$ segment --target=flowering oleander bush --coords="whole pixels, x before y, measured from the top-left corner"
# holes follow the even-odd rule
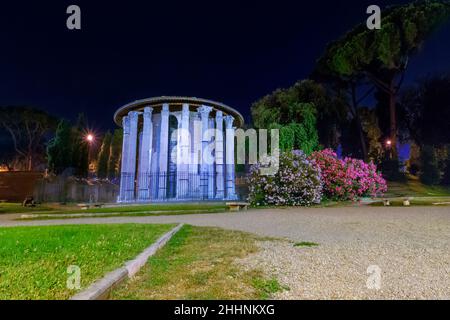
[[[326,149],[321,151],[315,152],[308,158],[320,167],[321,171],[321,178],[323,183],[324,195],[330,199],[339,200],[356,200],[361,197],[368,196],[375,196],[380,195],[387,191],[387,186],[386,182],[382,177],[373,163],[368,164],[361,160],[351,158],[339,159],[334,151],[330,149]]]
[[[302,151],[289,151],[280,154],[279,161],[273,157],[268,157],[262,160],[261,163],[252,166],[248,177],[249,191],[249,201],[254,205],[289,205],[293,206],[302,205],[308,206],[314,204],[320,203],[322,195],[322,185],[320,177],[320,168],[308,159]],[[262,175],[260,169],[265,168],[264,164],[277,162],[279,166],[278,171],[273,175]]]

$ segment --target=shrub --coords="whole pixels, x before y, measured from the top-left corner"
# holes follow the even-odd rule
[[[249,191],[249,200],[252,205],[288,205],[293,206],[302,205],[307,206],[320,203],[322,192],[322,186],[320,178],[320,169],[315,164],[308,160],[303,152],[295,150],[287,152],[281,153],[278,163],[279,167],[278,171],[273,175],[269,176],[260,174],[260,169],[265,167],[264,163],[270,163],[267,161],[277,161],[272,157],[265,158],[261,163],[252,166],[248,177]]]
[[[361,160],[350,158],[345,158],[344,160],[338,159],[337,155],[332,149],[326,149],[321,151],[315,152],[309,158],[320,167],[324,193],[327,198],[338,200],[356,200],[361,197],[368,196],[375,196],[380,195],[387,191],[386,181],[382,177],[375,166],[372,162],[368,164]]]

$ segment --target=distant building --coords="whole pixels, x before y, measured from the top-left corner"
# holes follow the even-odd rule
[[[243,117],[238,111],[221,103],[203,99],[183,97],[158,97],[136,101],[122,107],[115,113],[114,121],[124,129],[119,202],[146,202],[192,200],[221,200],[236,199],[234,152],[234,129],[243,125]]]

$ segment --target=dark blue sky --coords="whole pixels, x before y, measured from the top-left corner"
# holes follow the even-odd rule
[[[118,107],[133,100],[160,95],[182,95],[202,97],[220,101],[238,109],[248,118],[250,105],[255,100],[279,87],[287,87],[297,80],[307,77],[328,42],[334,40],[356,24],[366,20],[366,7],[371,4],[386,5],[405,1],[331,1],[317,0],[308,2],[298,1],[159,1],[30,1],[2,3],[0,10],[0,105],[30,105],[39,107],[56,115],[74,119],[79,112],[86,112],[91,124],[101,129],[113,128],[112,115]],[[448,24],[431,38],[420,53],[411,62],[406,84],[421,76],[431,73],[450,71],[450,27]],[[79,4],[82,10],[82,31],[70,31],[66,29],[66,7],[71,4]]]

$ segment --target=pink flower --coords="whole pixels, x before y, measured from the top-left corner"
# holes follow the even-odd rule
[[[327,149],[314,153],[310,156],[310,160],[319,165],[322,173],[322,179],[324,187],[324,192],[327,197],[338,200],[356,200],[360,197],[367,196],[375,196],[380,195],[387,191],[387,187],[386,182],[378,172],[376,166],[372,163],[366,163],[360,160],[347,157],[342,160],[338,158],[336,153],[330,149]]]

